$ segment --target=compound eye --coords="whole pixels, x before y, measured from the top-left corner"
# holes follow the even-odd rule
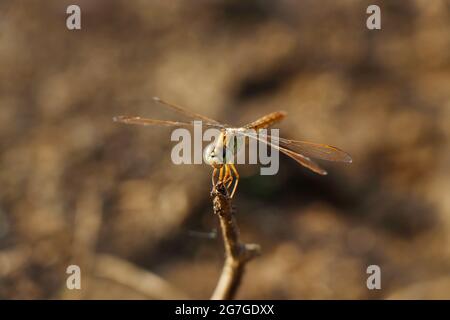
[[[215,152],[214,149],[214,144],[211,144],[207,146],[204,152],[204,158],[205,162],[209,163],[216,158]]]

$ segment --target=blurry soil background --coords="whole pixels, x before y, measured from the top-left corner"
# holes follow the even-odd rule
[[[314,174],[281,155],[280,171],[276,176],[260,176],[257,166],[239,167],[242,177],[234,202],[243,241],[262,244],[262,256],[250,262],[237,298],[313,299],[450,298],[450,56],[450,2],[438,0],[344,1],[291,0],[271,1],[114,1],[98,0],[0,1],[0,298],[117,299],[209,298],[220,274],[224,253],[209,195],[211,168],[206,165],[175,166],[171,161],[170,128],[127,126],[112,122],[112,116],[123,114],[178,120],[185,120],[150,101],[156,95],[219,120],[239,126],[273,110],[286,110],[289,117],[280,125],[282,137],[333,144],[349,152],[355,161],[350,165],[322,163],[330,172],[325,178]],[[378,3],[382,11],[382,31],[369,31],[366,27],[366,7]],[[67,5],[77,3],[82,9],[82,31],[66,30]],[[82,291],[66,289],[66,267],[74,263],[82,267]],[[370,291],[366,286],[366,266],[379,265],[382,272],[382,289]]]

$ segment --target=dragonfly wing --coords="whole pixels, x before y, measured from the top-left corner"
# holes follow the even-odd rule
[[[127,124],[144,125],[157,125],[161,126],[180,127],[192,127],[194,124],[191,122],[184,122],[165,120],[161,120],[148,118],[144,118],[135,116],[117,116],[113,118],[113,121]],[[209,127],[222,128],[221,126],[214,124],[201,122],[203,123],[201,124]]]
[[[301,154],[289,149],[284,147],[280,147],[279,145],[271,143],[271,142],[264,138],[264,139],[258,135],[254,133],[247,131],[239,131],[238,133],[250,138],[255,139],[264,143],[274,148],[288,156],[296,161],[303,166],[317,173],[322,175],[326,175],[327,171],[322,168],[316,163],[309,158]]]
[[[153,97],[154,101],[172,109],[173,110],[179,113],[189,117],[195,120],[201,120],[206,122],[207,123],[214,124],[218,126],[219,127],[225,127],[226,125],[206,116],[194,112],[186,109],[182,107],[166,101],[161,99],[158,97]]]
[[[315,143],[304,141],[293,140],[276,137],[261,135],[273,141],[277,141],[281,146],[290,148],[308,157],[324,160],[342,162],[351,163],[352,159],[350,155],[344,151],[336,147],[328,145]]]
[[[316,163],[309,158],[293,151],[286,148],[280,147],[280,151],[285,154],[287,155],[302,165],[307,168],[318,174],[323,175],[327,175],[327,171],[322,168]],[[271,146],[273,146],[272,143]]]
[[[280,141],[280,145],[289,146],[292,148],[309,157],[325,160],[332,161],[351,163],[352,159],[350,155],[344,151],[336,147],[328,145],[309,142],[303,141],[287,140],[288,143],[286,144]]]

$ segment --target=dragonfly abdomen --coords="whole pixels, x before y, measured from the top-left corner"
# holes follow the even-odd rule
[[[277,122],[281,121],[281,120],[287,116],[286,112],[282,111],[277,111],[269,114],[251,123],[244,126],[244,128],[257,130],[266,128]]]

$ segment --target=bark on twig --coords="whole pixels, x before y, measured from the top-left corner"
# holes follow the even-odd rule
[[[239,286],[244,270],[246,263],[256,256],[260,254],[260,247],[256,244],[245,244],[240,242],[239,236],[239,232],[233,210],[231,201],[226,188],[222,183],[218,183],[214,188],[212,193],[214,213],[218,216],[220,223],[225,250],[225,261],[220,278],[212,296],[211,299],[216,300],[233,299]]]

